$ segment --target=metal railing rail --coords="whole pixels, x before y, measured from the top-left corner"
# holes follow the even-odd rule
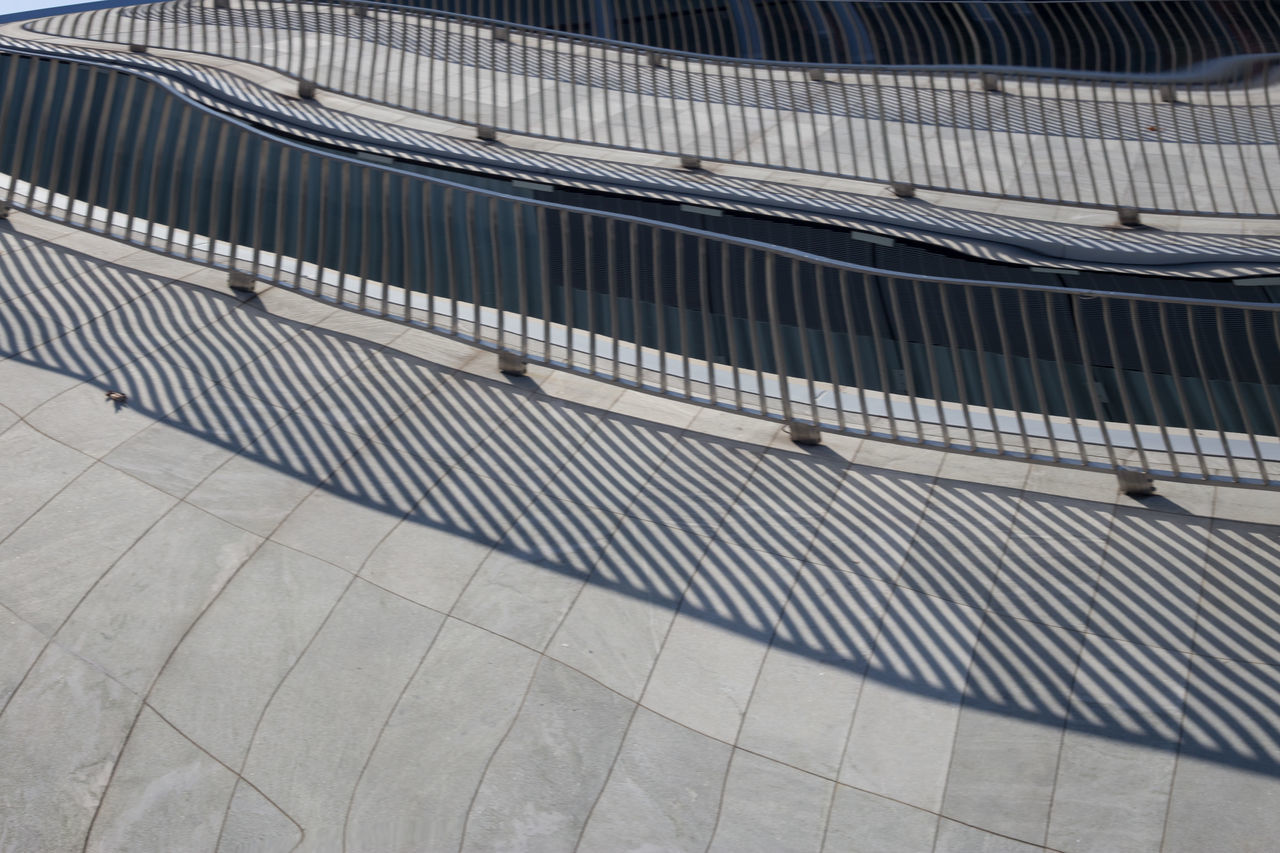
[[[1280,51],[1280,19],[1271,0],[1233,0],[1228,4],[1191,0],[909,0],[563,0],[398,0],[398,4],[640,44],[644,46],[743,59],[769,59],[787,62],[892,65],[992,65],[1138,73],[1184,69],[1216,58]]]
[[[483,191],[281,140],[188,101],[157,78],[94,63],[53,60],[0,51],[0,203],[182,258],[229,269],[241,286],[254,277],[495,349],[508,364],[538,361],[667,396],[788,422],[797,436],[819,428],[967,451],[1116,470],[1131,466],[1163,476],[1274,486],[1280,483],[1280,305],[1213,301],[902,275],[686,228]]]
[[[736,60],[666,51],[450,14],[379,4],[249,0],[175,1],[67,15],[28,25],[49,34],[204,53],[256,63],[296,78],[304,95],[318,87],[474,126],[483,132],[503,132],[614,147],[703,161],[728,162],[884,182],[907,194],[917,188],[1126,211],[1271,218],[1280,216],[1280,53],[1242,56],[1175,73],[1139,75],[987,67],[827,66]]]

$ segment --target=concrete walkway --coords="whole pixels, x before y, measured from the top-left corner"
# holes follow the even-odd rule
[[[1280,493],[1172,483],[1142,503],[1116,496],[1111,477],[834,438],[821,448],[799,450],[773,424],[665,401],[547,370],[514,381],[495,374],[493,354],[281,291],[234,298],[217,273],[16,214],[0,227],[0,701],[0,850],[809,850],[1265,850],[1280,833],[1280,526]],[[109,388],[129,395],[120,407],[103,398]]]

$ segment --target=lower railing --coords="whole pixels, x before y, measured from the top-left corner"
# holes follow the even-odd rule
[[[1280,306],[1264,302],[1207,301],[902,275],[700,231],[487,192],[281,140],[197,106],[155,79],[105,66],[6,52],[0,63],[0,203],[166,253],[230,269],[241,286],[255,279],[307,292],[365,312],[413,323],[499,351],[507,368],[533,360],[669,396],[789,422],[796,438],[814,440],[823,429],[966,451],[1117,470],[1132,467],[1159,475],[1276,486],[1280,450]]]
[[[156,3],[63,15],[29,24],[31,30],[52,35],[208,54],[256,63],[294,78],[303,95],[329,90],[477,127],[479,133],[505,132],[662,154],[691,164],[716,161],[883,182],[902,195],[924,189],[1118,209],[1128,222],[1132,211],[1259,217],[1280,217],[1279,53],[1222,58],[1198,68],[1160,75],[1114,74],[987,66],[802,65],[689,54],[454,14],[375,3],[313,0],[168,0]]]

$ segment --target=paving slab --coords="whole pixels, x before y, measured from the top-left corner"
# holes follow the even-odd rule
[[[1005,555],[1019,500],[1018,492],[1011,489],[970,485],[945,485],[940,481],[932,491],[896,582],[930,595],[972,606],[985,607]]]
[[[639,849],[650,848],[685,851],[704,850],[714,835],[717,809],[731,753],[729,745],[707,738],[642,708],[637,710],[604,789],[597,800],[578,845],[580,849]]]
[[[51,636],[75,608],[82,598],[126,551],[159,520],[173,504],[175,499],[100,464],[93,466],[59,492],[0,545],[0,602],[45,634]]]
[[[964,680],[982,621],[980,611],[899,588],[889,605],[870,668],[878,677],[865,679],[853,717],[839,777],[841,782],[935,812],[941,808]],[[904,681],[918,682],[922,691],[903,691]]]
[[[709,540],[684,530],[628,518],[621,521],[613,537],[547,646],[546,653],[634,700],[640,699],[689,581],[708,547]]]
[[[99,667],[141,695],[145,695],[172,649],[263,540],[187,504],[178,504],[132,545],[88,591],[56,635],[57,643]]]
[[[793,851],[797,853],[816,853],[821,849],[823,832],[834,786],[833,782],[742,750],[735,750],[727,774],[718,821],[708,850],[720,853],[753,850]]]
[[[48,638],[6,608],[0,608],[0,641],[7,652],[0,660],[0,707],[5,706],[44,649]]]
[[[860,853],[899,853],[906,850],[932,850],[936,838],[938,819],[935,813],[910,806],[895,800],[837,784],[832,801],[824,838],[823,850],[832,853],[839,851],[856,851]]]
[[[1087,624],[1111,527],[1112,507],[1055,496],[1035,496],[1024,493],[1011,529],[991,595],[990,607],[998,612],[1047,624],[1083,630]]]
[[[830,778],[836,778],[875,639],[873,633],[892,592],[888,585],[818,566],[802,566],[796,584],[759,671],[737,742],[740,746],[789,765]]]
[[[600,417],[591,410],[540,397],[535,397],[505,420],[481,443],[467,455],[462,463],[468,470],[491,479],[528,489],[542,490],[597,428]]]
[[[288,853],[298,846],[303,834],[299,825],[250,785],[241,779],[237,784],[222,825],[216,849],[219,853]]]
[[[43,434],[24,423],[18,423],[0,434],[0,481],[6,484],[0,500],[0,537],[6,537],[94,462],[90,457]]]
[[[215,849],[228,803],[237,782],[234,774],[186,738],[152,710],[144,707],[116,764],[109,789],[95,817],[85,850],[109,852],[125,849]]]
[[[370,756],[351,801],[346,836],[353,841],[368,839],[373,846],[401,849],[457,849],[462,844],[470,806],[491,759],[519,711],[538,662],[538,655],[523,646],[457,620],[448,620],[399,699]]]
[[[0,715],[0,750],[7,758],[0,766],[0,815],[4,815],[2,836],[5,846],[20,850],[65,850],[83,846],[142,699],[98,669],[53,644],[45,650]]]
[[[656,470],[666,465],[680,430],[637,422],[630,418],[605,416],[580,448],[545,486],[547,493],[577,504],[595,507],[619,513],[624,512],[647,487]]]
[[[740,494],[721,524],[718,535],[754,549],[799,559],[804,558],[843,480],[845,464],[814,464],[805,466],[804,477],[800,475],[789,456],[766,452],[744,485]]]
[[[1161,850],[1176,757],[1172,740],[1162,735],[1135,736],[1119,742],[1091,734],[1086,720],[1080,719],[1081,727],[1070,721],[1064,733],[1046,844],[1052,849],[1091,851],[1132,850],[1136,852]]]
[[[357,580],[344,594],[309,647],[272,696],[255,731],[242,774],[293,819],[308,828],[302,849],[325,850],[341,844],[347,807],[377,737],[438,630],[443,617]],[[386,650],[396,648],[399,653],[388,656]]]
[[[1168,648],[1191,650],[1210,534],[1210,523],[1206,520],[1119,508],[1116,513],[1090,616],[1089,630],[1103,635]]]
[[[846,474],[813,538],[807,559],[867,577],[893,582],[898,576],[928,503],[933,483],[933,477],[854,465]]]
[[[265,536],[273,531],[341,464],[351,457],[363,442],[357,437],[335,430],[326,430],[305,416],[287,416],[208,476],[186,497],[190,502],[232,523]]]
[[[703,734],[731,743],[736,741],[762,662],[799,568],[796,561],[731,545],[712,545],[702,560],[667,635],[641,700],[645,706]]]
[[[635,708],[633,703],[562,664],[545,659],[535,674],[520,713],[491,759],[472,804],[462,850],[482,851],[509,849],[557,851],[573,849],[609,773]]]
[[[221,762],[232,768],[241,768],[256,727],[273,694],[301,656],[352,579],[347,572],[301,553],[268,541],[254,553],[173,650],[147,700],[164,718]]]
[[[1270,665],[1280,664],[1280,648],[1273,636],[1274,625],[1280,624],[1280,590],[1275,569],[1280,563],[1280,531],[1276,527],[1217,521],[1214,525],[1208,550],[1195,638],[1195,651],[1200,655],[1221,660],[1244,661]]]
[[[99,383],[78,385],[46,402],[27,414],[26,422],[46,435],[91,457],[100,459],[153,424],[157,414],[165,414],[182,405],[212,384],[208,379],[173,365],[144,361],[125,365],[100,378]],[[128,396],[127,401],[118,404],[106,398],[104,389],[120,391]]]
[[[454,606],[450,615],[507,637],[535,649],[542,650],[554,634],[582,588],[602,550],[609,542],[621,517],[608,512],[543,497],[535,499],[482,562]]]
[[[1063,733],[1043,719],[1028,721],[965,708],[961,712],[957,725],[942,812],[957,821],[1037,846],[1044,843]]]

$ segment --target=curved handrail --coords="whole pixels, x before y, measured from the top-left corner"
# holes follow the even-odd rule
[[[378,8],[377,17],[355,14],[373,8],[364,3],[282,2],[252,4],[246,14],[237,0],[226,9],[162,2],[124,12],[94,12],[51,19],[39,25],[46,32],[203,52],[243,59],[357,97],[494,130],[677,156],[857,178],[952,192],[1151,212],[1280,217],[1280,149],[1270,89],[1225,89],[1203,82],[1196,84],[1062,76],[1037,70],[1024,77],[974,70],[859,69],[842,77],[809,68],[673,58],[590,39],[417,10]],[[337,34],[324,44],[250,37],[263,27]],[[1241,57],[1214,65],[1214,75],[1251,69],[1255,57]],[[504,96],[477,99],[473,93],[489,90]],[[352,77],[361,68],[374,73]]]
[[[44,60],[7,50],[0,82],[0,167],[8,176],[5,203],[184,258],[221,266],[489,346],[516,358],[553,364],[658,393],[824,429],[1070,464],[1116,468],[1132,464],[1161,474],[1275,485],[1280,441],[1280,305],[1121,294],[897,274],[687,228],[488,192],[279,140],[174,94],[162,80],[90,63]]]
[[[342,10],[359,10],[436,18],[491,31],[496,28],[551,41],[571,40],[589,50],[616,51],[653,59],[694,64],[721,65],[779,73],[790,72],[804,77],[817,70],[831,74],[932,75],[991,73],[1013,77],[1092,83],[1110,83],[1154,88],[1166,84],[1189,86],[1228,83],[1260,83],[1258,67],[1280,64],[1280,51],[1242,53],[1202,60],[1180,69],[1154,72],[1106,71],[999,63],[884,63],[820,62],[736,57],[678,49],[516,22],[506,19],[381,0],[234,0],[243,5],[216,5],[217,0],[150,0],[61,13],[41,19],[45,22],[112,11],[146,20],[138,11],[156,7],[187,6],[216,11],[242,11],[251,3],[255,12],[258,6],[322,6]],[[129,27],[124,44],[137,35],[137,27]],[[1073,0],[1073,2],[1115,2],[1111,0]],[[907,4],[921,0],[887,0]],[[36,20],[23,24],[34,31]]]
[[[651,0],[541,0],[535,4],[505,0],[377,0],[381,5],[429,9],[636,44],[651,49],[684,50],[693,55],[856,65],[967,65],[1018,66],[1136,73],[1154,60],[1175,69],[1222,56],[1280,50],[1280,23],[1266,2],[1244,0],[1224,9],[1173,0],[1046,0],[973,3],[950,0],[893,0],[887,3],[859,3],[846,0],[758,1],[750,0],[682,0],[674,4]],[[685,12],[682,24],[665,16]],[[1012,61],[1032,54],[1036,63]],[[958,54],[967,57],[959,63],[948,59]],[[912,62],[923,51],[927,58]]]
[[[438,17],[485,28],[510,27],[530,36],[558,40],[568,37],[589,47],[645,55],[675,62],[718,64],[805,75],[814,70],[832,73],[925,74],[934,75],[967,74],[987,72],[1012,76],[1157,87],[1163,84],[1188,85],[1220,83],[1226,81],[1257,81],[1256,66],[1280,63],[1280,51],[1238,54],[1203,60],[1181,69],[1161,72],[1128,72],[1046,67],[1003,63],[866,63],[802,61],[736,57],[691,51],[557,29],[471,13],[455,12],[431,6],[418,6],[386,0],[316,0],[322,4],[342,8],[363,7],[372,10]],[[294,0],[258,0],[264,3],[291,4]],[[908,5],[919,0],[888,0]],[[1079,2],[1115,2],[1111,0],[1075,0]],[[177,0],[193,4],[201,0]]]

